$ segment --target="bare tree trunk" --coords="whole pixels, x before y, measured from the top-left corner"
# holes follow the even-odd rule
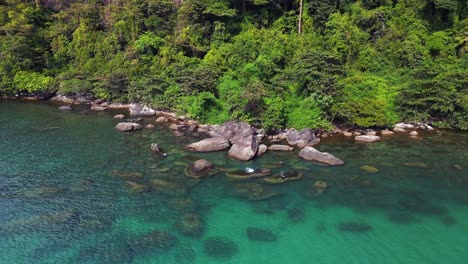
[[[299,13],[298,28],[298,34],[301,34],[302,28],[302,21],[303,5],[303,0],[300,0]]]

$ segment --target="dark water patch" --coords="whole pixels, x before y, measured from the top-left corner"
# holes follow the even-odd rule
[[[457,219],[454,217],[449,215],[445,215],[447,216],[444,216],[440,219],[441,223],[445,225],[447,227],[451,227],[456,225],[457,223]]]
[[[327,229],[325,223],[321,222],[320,222],[316,224],[315,229],[318,232],[325,232]]]
[[[204,229],[204,223],[200,216],[198,214],[194,213],[186,213],[181,216],[178,220],[175,225],[178,231],[185,236],[198,238],[202,236]]]
[[[212,237],[208,237],[204,242],[203,248],[203,252],[208,256],[223,259],[230,259],[235,255],[239,253],[239,248],[237,244],[231,240],[227,238],[219,236],[214,236]]]
[[[177,247],[176,251],[174,253],[174,260],[175,260],[177,264],[189,264],[194,263],[197,257],[197,254],[195,250],[189,245],[182,245]]]
[[[163,253],[165,253],[176,246],[178,242],[178,240],[175,236],[168,232],[163,230],[156,230],[149,233],[139,237],[135,238],[131,241],[130,241],[128,245],[131,250],[137,254],[143,254],[150,251],[157,251]]]
[[[366,223],[350,221],[351,222],[343,222],[338,224],[338,230],[344,232],[348,232],[359,233],[368,232],[373,230],[373,227]]]
[[[425,215],[443,215],[448,213],[448,212],[447,208],[440,206],[434,205],[430,200],[422,199],[424,198],[413,197],[411,198],[407,197],[406,199],[400,200],[400,205],[407,210],[412,212],[416,214]]]
[[[416,217],[409,212],[402,211],[400,212],[392,212],[387,215],[387,217],[392,223],[401,225],[405,225],[415,223],[419,223],[422,221],[421,219]]]
[[[293,223],[300,223],[305,221],[306,219],[306,215],[303,209],[302,208],[294,207],[296,208],[289,209],[287,213],[288,219]]]
[[[278,236],[270,230],[264,228],[250,227],[246,229],[247,236],[249,240],[255,241],[268,242],[273,242],[277,240],[278,240]]]

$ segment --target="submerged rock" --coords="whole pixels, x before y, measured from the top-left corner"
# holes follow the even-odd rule
[[[192,213],[188,213],[183,215],[182,215],[176,224],[177,229],[184,235],[191,237],[199,237],[202,235],[203,231],[203,223],[199,216],[196,214]]]
[[[360,135],[355,137],[355,141],[358,142],[370,143],[379,141],[382,139],[378,136],[374,135]]]
[[[365,223],[356,222],[350,221],[352,222],[343,222],[338,225],[338,229],[343,232],[368,232],[374,229],[373,228],[373,227]]]
[[[216,236],[212,236],[214,237],[209,237],[204,241],[203,250],[204,253],[209,256],[222,259],[229,259],[235,255],[239,253],[239,249],[238,245],[229,239],[224,237]]]
[[[271,231],[263,228],[249,227],[246,231],[248,239],[254,241],[269,242],[273,242],[277,240],[278,236]]]
[[[112,173],[113,176],[125,178],[142,178],[143,176],[143,174],[139,172],[125,171],[117,170],[113,170]]]
[[[287,215],[289,220],[294,223],[299,223],[304,221],[306,217],[306,216],[303,210],[299,208],[296,207],[289,210],[288,209]]]
[[[166,153],[162,151],[158,145],[159,144],[153,143],[152,143],[150,147],[151,151],[156,154],[160,155],[164,157],[168,156],[167,155]]]
[[[379,171],[380,170],[376,168],[368,165],[362,165],[364,166],[359,167],[363,170],[370,173],[375,173]]]
[[[422,162],[406,162],[404,163],[403,164],[403,165],[409,167],[422,168],[426,168],[430,167],[426,164]]]
[[[206,160],[202,159],[194,162],[186,171],[186,175],[190,177],[196,178],[200,178],[208,175],[210,172],[213,166],[211,162],[210,162]]]
[[[304,175],[300,172],[294,171],[287,171],[285,172],[281,172],[280,175],[274,176],[275,177],[262,178],[261,181],[268,184],[281,184],[289,181],[293,181],[301,179]]]
[[[321,195],[327,190],[328,186],[328,185],[325,181],[319,180],[317,181],[316,181],[312,187],[312,188],[308,194],[309,194],[313,197],[316,197]]]
[[[131,181],[127,181],[126,183],[129,189],[132,191],[142,193],[140,192],[145,192],[147,189],[148,188],[144,185],[136,183]]]
[[[132,122],[120,122],[122,123],[118,123],[115,127],[117,130],[124,131],[134,131],[139,130],[143,127],[140,124]]]
[[[129,247],[135,252],[139,253],[139,254],[153,250],[158,250],[164,252],[166,252],[171,249],[175,247],[178,242],[175,236],[166,231],[160,230],[156,230],[132,241],[129,243]]]
[[[239,183],[234,185],[234,188],[238,194],[242,197],[252,200],[258,201],[259,200],[264,200],[272,197],[278,195],[278,193],[274,192],[262,185],[257,183]]]
[[[258,178],[267,176],[271,174],[271,170],[267,169],[249,169],[251,170],[245,169],[247,170],[238,170],[230,171],[226,172],[226,176],[231,179],[238,180],[245,180],[254,178]]]
[[[153,189],[160,193],[161,193],[174,196],[178,196],[185,195],[187,191],[186,186],[180,183],[178,183],[166,180],[158,179],[153,179],[151,182]]]
[[[325,152],[321,152],[316,149],[312,147],[305,147],[300,151],[298,155],[302,158],[308,160],[315,161],[326,164],[331,165],[343,165],[344,163],[343,161],[329,153]]]
[[[228,140],[221,138],[208,138],[210,139],[205,139],[198,142],[187,145],[185,148],[192,151],[199,152],[210,152],[219,151],[227,149],[230,145]]]

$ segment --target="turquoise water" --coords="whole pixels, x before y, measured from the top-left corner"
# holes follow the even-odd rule
[[[418,140],[395,135],[375,144],[355,144],[352,139],[337,137],[325,139],[319,148],[345,160],[346,166],[328,167],[301,160],[290,153],[268,153],[262,158],[248,162],[240,162],[229,159],[226,153],[197,154],[184,151],[183,146],[199,139],[189,135],[178,137],[165,127],[125,134],[114,129],[113,113],[92,113],[79,107],[71,112],[60,112],[55,105],[0,101],[0,258],[0,263],[448,263],[468,263],[468,134],[443,131],[424,134]],[[304,179],[279,185],[267,185],[255,180],[244,182],[232,181],[225,174],[225,170],[246,168],[270,168],[276,175],[282,171],[295,170],[304,173]],[[184,175],[184,170],[193,160],[204,158],[214,163],[219,173],[203,180],[190,179]],[[170,155],[164,159],[153,155],[149,149],[150,143],[157,143]],[[329,188],[321,194],[316,192],[313,185],[317,180],[327,181]],[[372,174],[360,168],[365,164],[380,170]],[[183,228],[180,219],[186,219],[191,226]],[[262,230],[250,236],[247,230]],[[248,198],[267,198],[261,201]]]

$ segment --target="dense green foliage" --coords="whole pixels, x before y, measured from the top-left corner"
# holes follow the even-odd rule
[[[72,1],[42,0],[28,1],[0,0],[0,93],[36,92],[45,90],[79,94],[86,93],[116,101],[140,101],[157,108],[172,109],[203,121],[217,123],[232,119],[244,120],[269,129],[288,127],[330,128],[332,122],[361,126],[387,126],[399,120],[436,122],[440,126],[468,129],[468,9],[466,0],[389,0],[303,1],[302,33],[298,34],[299,0],[152,0],[146,1],[124,0],[76,0]]]

